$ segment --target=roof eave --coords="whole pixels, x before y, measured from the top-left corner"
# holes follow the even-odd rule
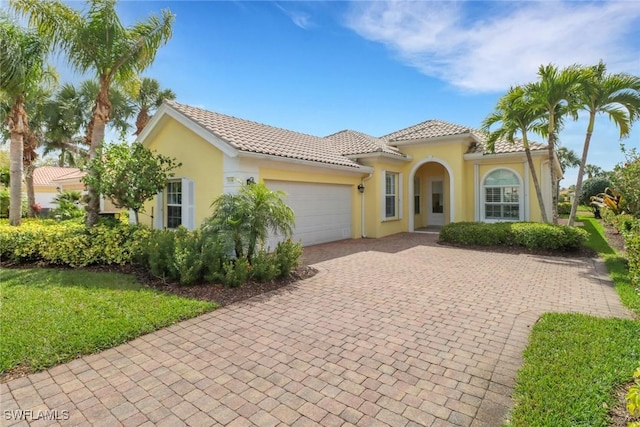
[[[363,159],[382,158],[393,160],[401,162],[408,162],[414,159],[409,155],[402,155],[404,154],[397,155],[389,153],[383,152],[373,152],[371,153],[365,153],[345,155],[345,157],[355,160]]]
[[[480,142],[477,137],[470,132],[466,132],[464,133],[427,138],[423,138],[404,140],[396,141],[392,140],[388,142],[388,145],[397,147],[400,146],[415,145],[427,143],[435,143],[442,142],[447,143],[456,141],[462,143],[466,143],[474,141]]]
[[[172,118],[221,151],[225,154],[231,157],[236,157],[239,151],[210,130],[205,128],[183,113],[165,103],[160,106],[147,125],[139,135],[137,141],[145,145],[146,141],[154,131],[158,123],[166,116]]]
[[[300,164],[298,165],[312,166],[336,170],[347,171],[358,173],[373,173],[373,168],[367,166],[359,165],[354,163],[354,166],[341,165],[337,164],[316,161],[306,160],[289,157],[239,150],[237,156],[242,157],[275,161],[287,163]]]
[[[462,157],[466,160],[475,160],[493,158],[500,158],[518,156],[524,156],[526,151],[522,150],[523,151],[517,151],[502,153],[485,153],[481,152],[477,153],[465,153]],[[546,150],[531,150],[532,157],[538,157],[546,154]]]

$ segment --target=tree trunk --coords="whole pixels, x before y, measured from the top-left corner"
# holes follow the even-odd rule
[[[532,158],[531,152],[528,143],[525,143],[525,152],[534,186],[536,193],[537,198],[542,217],[544,223],[549,223],[545,207],[540,185]]]
[[[27,122],[23,140],[23,168],[25,184],[27,192],[27,201],[28,211],[27,216],[30,218],[35,218],[37,214],[35,207],[36,202],[35,197],[35,192],[33,179],[33,175],[35,168],[35,161],[37,157],[36,149],[37,147],[37,138],[33,132],[28,128],[28,124]]]
[[[558,213],[557,206],[558,198],[556,193],[554,189],[557,184],[557,179],[554,162],[555,156],[555,129],[553,123],[555,119],[554,115],[551,113],[549,119],[550,123],[549,127],[548,146],[548,151],[550,175],[551,183],[550,181],[552,195],[551,214],[552,218],[551,219],[553,224],[558,224]]]
[[[583,151],[578,174],[571,210],[568,223],[569,226],[573,226],[577,212],[577,208],[579,204],[579,199],[582,189],[584,170],[587,163],[588,152],[593,131],[596,113],[595,110],[590,112],[589,121],[583,147]]]
[[[143,130],[149,121],[150,119],[149,115],[148,108],[142,106],[137,116],[136,123],[136,131],[134,135],[138,136]]]
[[[10,113],[7,119],[7,122],[11,137],[10,154],[10,197],[9,220],[11,226],[19,226],[21,222],[22,212],[22,186],[24,134],[27,121],[27,117],[24,108],[24,96],[20,95],[15,99]]]
[[[111,106],[109,99],[109,80],[105,77],[100,77],[100,91],[97,97],[91,122],[87,129],[87,138],[90,134],[89,160],[95,158],[101,150],[104,138],[106,125],[109,119]],[[88,201],[86,208],[87,212],[86,223],[87,227],[91,227],[98,222],[100,206],[100,195],[98,189],[88,185],[88,193],[87,197]],[[99,181],[100,177],[96,177]]]

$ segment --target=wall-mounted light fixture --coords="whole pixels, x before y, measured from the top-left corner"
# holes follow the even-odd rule
[[[359,184],[357,187],[358,190],[361,194],[364,193],[365,188],[363,184]]]
[[[246,182],[247,185],[254,184],[255,184],[255,180],[254,177],[251,177],[247,179]]]

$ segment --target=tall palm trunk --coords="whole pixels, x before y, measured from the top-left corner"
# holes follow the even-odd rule
[[[19,95],[15,99],[10,113],[7,119],[11,139],[10,152],[10,199],[9,220],[11,225],[16,226],[20,225],[22,214],[22,185],[24,135],[27,124],[27,116],[24,107],[25,100],[23,95]]]
[[[36,216],[35,204],[36,205],[33,175],[35,168],[35,161],[37,157],[36,149],[37,147],[37,137],[28,127],[25,131],[23,139],[23,167],[25,186],[26,186],[28,211],[27,216],[31,218],[37,217]]]
[[[145,106],[141,107],[136,120],[136,131],[134,135],[140,135],[140,134],[143,130],[149,121],[150,119],[149,113],[149,109]]]
[[[588,125],[584,143],[582,156],[579,169],[570,215],[568,223],[569,226],[573,226],[577,213],[577,209],[582,189],[584,170],[587,163],[588,152],[595,122],[596,111],[595,109],[590,111]],[[591,178],[590,174],[588,178]]]
[[[529,167],[530,172],[534,185],[538,202],[542,217],[544,223],[549,223],[545,207],[541,189],[536,170],[533,161],[529,145],[525,137],[523,140],[525,151],[526,156]]]
[[[100,82],[100,91],[97,97],[90,128],[86,132],[91,131],[91,141],[89,149],[89,160],[93,159],[99,154],[104,138],[105,132],[105,128],[110,116],[111,104],[109,100],[109,85],[106,78],[101,77]],[[88,202],[86,208],[87,212],[86,225],[90,228],[98,222],[100,206],[100,195],[98,189],[88,185]],[[101,178],[97,176],[98,182]],[[96,173],[94,170],[89,173]]]
[[[549,117],[549,125],[548,132],[549,130],[548,143],[548,153],[549,161],[551,193],[552,197],[551,206],[551,219],[553,224],[558,224],[558,210],[557,212],[558,195],[554,189],[557,184],[557,178],[554,165],[555,151],[555,114],[551,110]]]

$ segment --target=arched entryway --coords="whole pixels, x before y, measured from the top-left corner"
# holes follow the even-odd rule
[[[440,159],[429,157],[416,164],[412,169],[409,179],[409,232],[436,229],[454,220],[454,177],[448,164]]]

